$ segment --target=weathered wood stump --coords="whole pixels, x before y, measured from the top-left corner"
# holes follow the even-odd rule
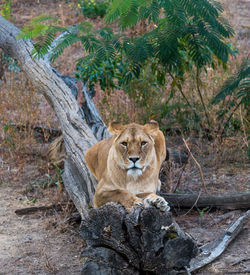
[[[120,204],[109,203],[98,209],[94,209],[90,210],[88,216],[83,218],[80,230],[81,235],[86,242],[88,247],[81,254],[86,258],[82,268],[82,274],[95,274],[106,275],[113,274],[117,275],[122,274],[161,274],[170,275],[182,273],[188,265],[191,259],[196,256],[198,250],[196,244],[179,230],[178,226],[174,221],[170,212],[162,212],[154,207],[145,208],[135,207],[129,214]]]

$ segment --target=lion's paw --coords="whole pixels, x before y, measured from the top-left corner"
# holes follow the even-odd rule
[[[130,212],[131,211],[133,207],[139,206],[140,207],[144,207],[145,205],[143,200],[139,198],[136,197],[131,200],[125,201],[127,202],[122,203],[128,212]]]
[[[170,208],[167,201],[162,197],[159,196],[155,194],[151,194],[144,199],[145,201],[148,205],[152,205],[158,208],[162,211],[166,212],[170,210]]]
[[[134,206],[138,206],[143,207],[144,205],[144,204],[143,200],[138,198],[139,199],[134,200],[133,204]]]

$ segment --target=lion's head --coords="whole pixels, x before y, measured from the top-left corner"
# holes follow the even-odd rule
[[[159,128],[157,122],[152,121],[144,125],[141,125],[133,123],[132,124],[124,125],[114,122],[110,124],[109,129],[115,136],[112,147],[110,152],[117,165],[130,176],[137,177],[142,175],[145,170],[149,167],[153,167],[157,166],[157,160],[155,148],[155,138],[159,133]]]

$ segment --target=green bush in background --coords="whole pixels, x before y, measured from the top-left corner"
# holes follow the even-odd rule
[[[94,19],[95,18],[99,17],[103,18],[105,15],[110,4],[110,1],[108,0],[78,0],[78,6],[81,10],[82,13],[85,17]]]

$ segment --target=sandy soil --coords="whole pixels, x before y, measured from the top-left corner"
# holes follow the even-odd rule
[[[14,213],[16,209],[34,206],[49,205],[54,203],[50,197],[57,196],[55,188],[42,189],[39,185],[34,184],[32,191],[30,183],[36,181],[38,177],[43,178],[39,174],[37,166],[27,165],[27,173],[23,175],[22,179],[17,181],[13,180],[6,182],[6,176],[10,173],[15,173],[15,168],[8,170],[8,167],[2,167],[0,175],[0,270],[0,274],[79,274],[81,264],[80,253],[84,246],[84,242],[80,237],[78,233],[78,226],[72,226],[65,222],[70,213],[66,212],[59,212],[55,210],[37,212],[31,215],[18,216]]]

